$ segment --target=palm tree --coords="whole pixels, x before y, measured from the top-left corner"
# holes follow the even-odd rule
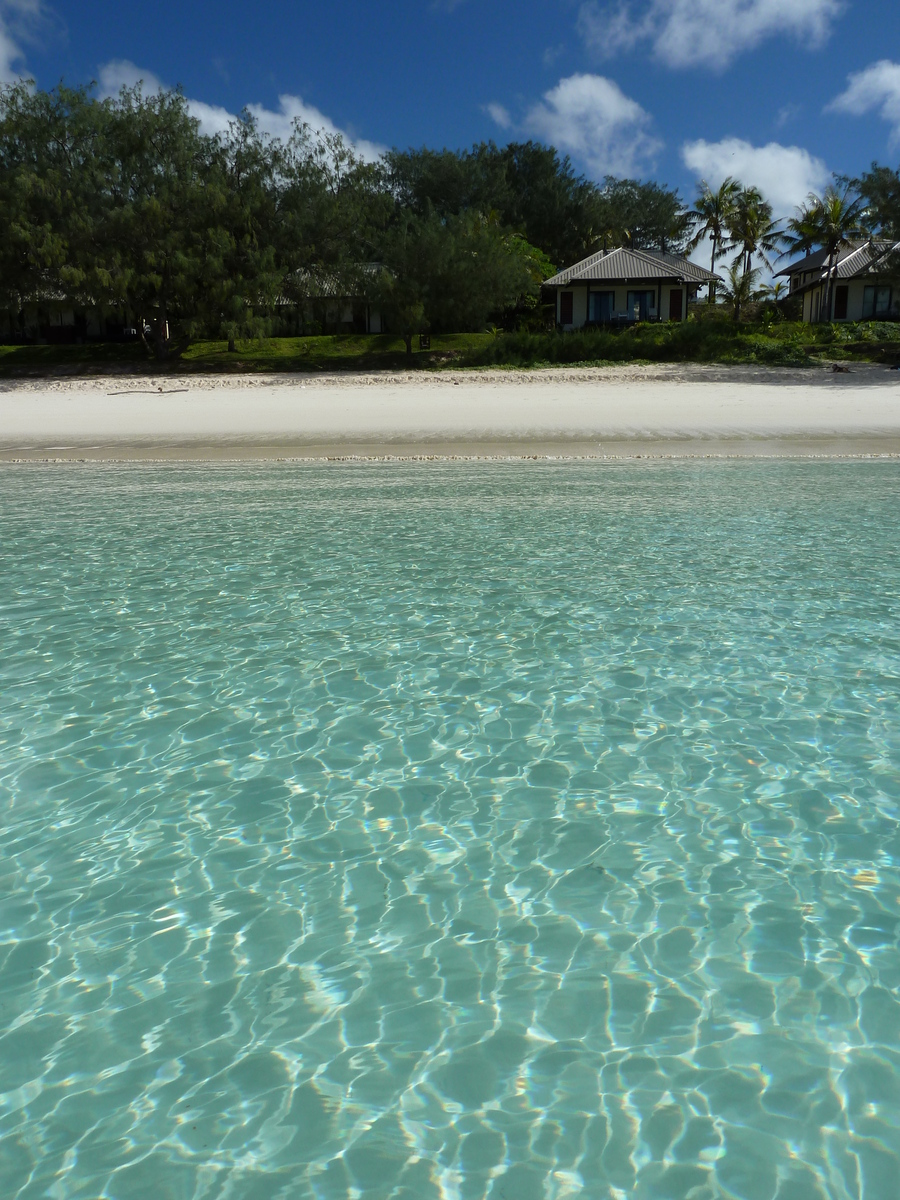
[[[777,304],[779,300],[783,298],[787,291],[787,286],[783,280],[778,281],[764,285],[760,290],[760,298],[772,301]]]
[[[770,257],[783,242],[783,235],[773,217],[772,207],[755,187],[743,189],[736,199],[735,209],[729,228],[730,242],[728,249],[738,249],[734,259],[735,264],[742,264],[744,273],[750,273],[754,255],[758,255],[764,265],[771,269]]]
[[[752,268],[748,270],[741,270],[741,263],[736,260],[726,271],[727,282],[723,290],[723,295],[726,302],[731,305],[733,318],[736,323],[740,320],[741,312],[744,306],[755,298],[755,285],[760,273],[759,268]]]
[[[737,199],[742,190],[742,185],[729,176],[715,192],[705,180],[701,181],[701,189],[693,209],[687,215],[694,227],[694,234],[688,244],[688,251],[694,250],[706,236],[710,239],[712,246],[710,271],[715,272],[716,263],[723,253],[722,246],[727,241]],[[715,303],[715,281],[709,283],[708,303]]]
[[[810,192],[805,203],[797,208],[797,215],[788,222],[789,240],[792,249],[809,251],[817,245],[827,252],[826,299],[821,319],[829,322],[833,309],[834,286],[840,250],[850,245],[854,239],[866,236],[865,220],[865,201],[859,194],[854,196],[848,184],[842,192],[829,185],[822,197]]]
[[[818,243],[817,213],[818,197],[810,193],[806,203],[797,206],[795,210],[796,215],[788,220],[785,236],[786,248],[782,255],[797,253],[810,254]]]

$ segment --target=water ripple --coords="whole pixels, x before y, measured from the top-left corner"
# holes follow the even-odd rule
[[[900,470],[894,462],[779,461],[687,464],[8,467],[0,479],[0,792],[5,840],[0,893],[0,1193],[16,1200],[144,1197],[440,1200],[894,1200],[900,1166],[900,564],[896,539]]]

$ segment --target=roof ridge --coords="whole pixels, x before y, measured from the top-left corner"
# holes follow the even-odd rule
[[[900,243],[893,243],[889,240],[878,239],[877,244],[878,249],[876,251],[876,239],[870,239],[868,245],[872,247],[873,253],[869,265],[871,267],[888,256],[895,252]]]
[[[652,251],[639,248],[629,247],[628,250],[632,253],[643,257],[653,262],[654,260],[658,261],[658,255],[667,253],[663,251]]]
[[[633,279],[653,278],[678,280],[701,285],[722,278],[682,254],[621,246],[596,251],[544,281],[545,285],[564,286],[586,278],[599,280],[612,278]],[[590,275],[591,269],[598,268],[601,263],[610,264],[610,270],[620,270],[620,275],[606,274]],[[609,263],[618,254],[624,259],[620,265]],[[653,274],[644,274],[648,267]]]

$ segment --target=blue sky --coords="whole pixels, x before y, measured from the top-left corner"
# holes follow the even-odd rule
[[[896,167],[900,160],[900,3],[896,0],[527,0],[343,1],[269,0],[255,5],[236,0],[153,0],[153,4],[123,5],[120,0],[0,0],[0,80],[31,75],[40,86],[97,79],[102,92],[142,77],[149,86],[180,84],[208,130],[220,127],[245,104],[275,133],[285,132],[293,115],[347,133],[367,155],[387,146],[461,147],[489,137],[499,141],[532,137],[556,144],[588,175],[630,174],[670,183],[690,198],[698,176],[717,183],[727,172],[759,185],[785,216],[810,188],[821,189],[833,171],[857,173],[876,159]]]

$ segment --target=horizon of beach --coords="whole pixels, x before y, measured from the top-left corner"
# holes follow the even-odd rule
[[[100,377],[7,380],[0,383],[0,461],[100,461],[478,457],[596,458],[900,454],[900,374],[876,365],[854,365],[848,372],[695,364],[625,365],[618,367],[582,367],[529,370],[452,371],[308,376],[113,375]]]

